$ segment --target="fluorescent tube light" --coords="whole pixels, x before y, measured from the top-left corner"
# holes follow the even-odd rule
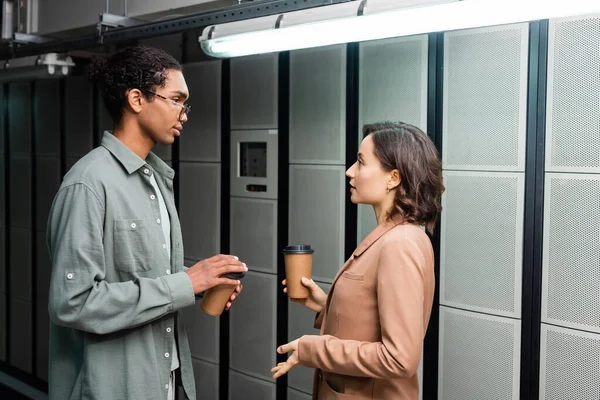
[[[199,38],[200,46],[206,54],[219,58],[233,57],[331,45],[429,33],[533,21],[543,19],[561,18],[600,13],[600,0],[568,0],[562,1],[534,0],[464,0],[447,3],[413,7],[392,11],[369,14],[367,0],[364,15],[347,17],[348,4],[352,4],[357,14],[361,1],[343,3],[345,16],[322,21],[317,17],[323,13],[330,13],[334,6],[327,6],[311,9],[315,22],[306,22],[293,25],[286,25],[286,19],[294,20],[292,13],[279,15],[275,27],[252,29],[252,25],[259,26],[263,18],[245,21],[249,30],[240,33],[240,24],[236,22],[206,27]]]
[[[29,57],[11,60],[5,64],[4,68],[0,70],[0,83],[28,80],[55,78],[60,78],[69,75],[75,65],[70,56],[62,57],[55,53],[50,53],[37,57]]]

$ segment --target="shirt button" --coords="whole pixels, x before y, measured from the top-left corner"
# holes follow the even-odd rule
[[[170,355],[168,352],[164,354],[167,359]]]
[[[148,174],[149,172],[149,168],[148,170],[147,168],[143,170],[144,174]]]
[[[153,195],[150,195],[151,200],[154,200],[156,198],[155,195],[151,194]]]
[[[69,273],[66,275],[68,280],[73,279],[73,275],[74,277],[73,273]]]
[[[170,333],[171,332],[171,328],[169,327],[167,327],[166,330],[167,333]]]
[[[169,275],[170,274],[170,270],[166,270],[166,274]]]
[[[170,384],[166,384],[165,386],[165,390],[166,388],[168,391],[169,385]]]
[[[134,223],[132,223],[131,226],[132,229],[135,229],[136,228],[136,224]]]
[[[166,244],[164,244],[162,245],[163,249],[166,249]]]
[[[161,220],[159,219],[157,219],[157,223],[160,224]]]

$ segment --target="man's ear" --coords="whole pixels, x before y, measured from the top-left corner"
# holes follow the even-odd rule
[[[131,89],[126,93],[127,104],[130,109],[136,114],[141,112],[143,103],[145,99],[142,93],[139,89]]]

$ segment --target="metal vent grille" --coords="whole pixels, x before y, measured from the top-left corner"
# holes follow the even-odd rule
[[[278,54],[268,54],[264,55],[240,58],[231,60],[231,130],[248,129],[277,129],[278,121],[277,115],[278,107]]]
[[[442,198],[442,206],[444,211],[441,216],[440,289],[440,303],[471,310],[519,318],[521,310],[522,243],[524,186],[522,173],[464,172],[444,171],[444,181],[447,189]]]
[[[600,172],[600,18],[594,18],[551,21],[549,28],[547,125],[548,136],[546,154],[546,167],[547,171],[566,172]]]
[[[526,119],[528,45],[528,24],[506,26],[445,33],[444,56],[444,74],[443,141],[444,169],[524,171]]]
[[[428,38],[426,34],[412,37],[365,42],[360,44],[359,67],[359,122],[360,126],[359,141],[362,137],[362,124],[378,122],[385,120],[401,121],[412,124],[426,131],[427,93],[427,56]]]
[[[579,399],[584,400],[600,400],[600,335],[577,331],[543,324],[541,334],[540,381],[540,399],[551,400]]]
[[[479,400],[483,399],[498,400],[519,399],[520,349],[521,321],[451,309],[441,306],[440,311],[440,345],[439,398],[446,400]]]
[[[336,164],[345,165],[346,95],[346,45],[298,50],[290,53],[290,128],[289,132],[290,152],[290,163]]]
[[[546,179],[544,234],[543,287],[542,315],[543,321],[564,326],[600,332],[600,175],[581,175],[548,173]]]

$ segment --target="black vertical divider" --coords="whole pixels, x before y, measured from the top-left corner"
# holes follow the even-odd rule
[[[438,218],[433,235],[429,235],[434,250],[435,258],[434,270],[436,279],[433,306],[427,331],[424,342],[423,361],[423,381],[421,385],[424,400],[433,400],[438,398],[438,373],[439,351],[439,309],[440,247],[440,221]],[[444,37],[443,33],[430,33],[428,39],[428,57],[427,130],[430,137],[435,144],[441,159],[442,151],[443,71]]]
[[[99,130],[100,126],[99,115],[99,107],[102,107],[101,101],[98,100],[99,88],[98,83],[94,82],[92,88],[92,126],[93,134],[92,138],[93,140],[92,144],[94,149],[100,145],[102,134]]]
[[[59,119],[60,141],[60,165],[61,181],[67,171],[66,148],[66,78],[64,78],[59,81]]]
[[[346,50],[346,154],[346,168],[350,168],[357,159],[359,136],[359,55],[360,47],[359,43],[348,43]],[[354,251],[357,245],[358,208],[356,204],[352,203],[350,190],[345,190],[345,259],[348,259]]]
[[[180,178],[179,174],[180,170],[180,137],[176,137],[171,147],[171,151],[172,167],[175,173],[173,185],[174,189],[174,197],[176,208],[179,209],[180,183]],[[188,56],[187,51],[188,32],[182,33],[181,48],[181,64],[186,64]]]
[[[276,285],[277,297],[277,317],[276,321],[277,329],[277,346],[288,343],[288,296],[283,292],[281,283],[285,277],[285,267],[283,255],[280,251],[288,244],[289,214],[289,125],[290,101],[289,97],[290,91],[290,52],[281,52],[279,56],[278,79],[278,170],[277,232],[277,280]],[[276,400],[287,400],[287,389],[288,375],[286,374],[276,380]],[[289,354],[276,354],[276,363],[287,361]]]
[[[230,129],[231,125],[230,120],[230,97],[230,60],[223,60],[222,65],[221,92],[221,193],[220,240],[220,249],[222,254],[230,254],[230,170],[231,166],[230,153]],[[228,400],[229,378],[229,341],[230,317],[229,312],[225,312],[220,316],[219,345],[219,398],[222,400]]]
[[[179,214],[180,184],[180,137],[176,137],[171,147],[171,152],[172,168],[174,171],[173,187],[174,197],[175,206]],[[180,63],[184,65],[187,61],[187,45],[188,36],[187,32],[182,33],[182,38],[180,46],[182,51]],[[179,390],[175,390],[175,399],[180,400]]]
[[[37,151],[36,136],[37,122],[35,117],[36,87],[36,81],[30,82],[30,118],[31,122],[30,126],[31,148],[31,179],[30,183],[31,187],[31,248],[32,252],[31,259],[31,290],[32,294],[31,301],[32,335],[31,333],[32,347],[32,372],[35,378],[37,375],[37,287],[37,216],[36,208],[37,190],[36,184],[37,178]]]
[[[11,248],[10,245],[10,230],[11,218],[10,211],[11,207],[10,196],[10,152],[9,109],[10,89],[8,84],[4,84],[4,109],[1,111],[4,112],[4,156],[3,160],[4,164],[4,177],[5,215],[5,274],[6,300],[5,304],[6,310],[5,314],[6,330],[5,334],[6,356],[7,364],[10,364],[11,348],[9,329],[10,325],[11,311],[10,263]]]
[[[521,368],[520,385],[520,398],[524,400],[539,398],[540,346],[543,238],[543,219],[546,110],[547,76],[548,19],[529,23],[529,56],[527,122],[524,213],[522,296]]]

